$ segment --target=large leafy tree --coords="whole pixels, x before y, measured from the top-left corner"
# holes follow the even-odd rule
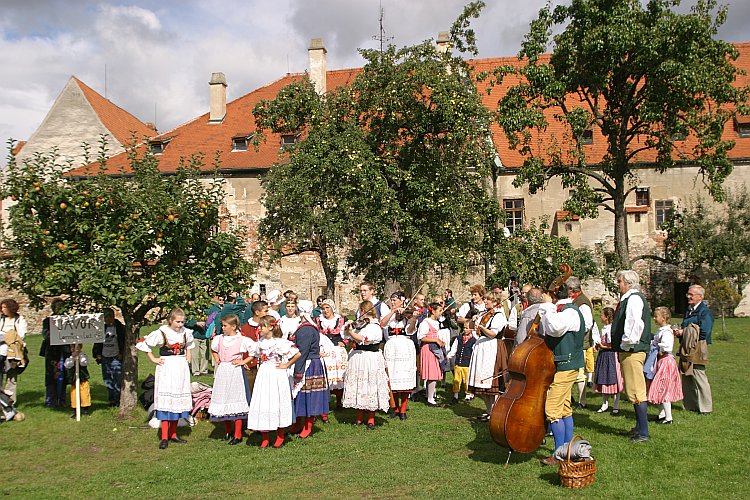
[[[295,249],[317,244],[311,218],[302,215],[304,229],[298,232],[290,226],[298,224],[297,218],[277,217],[275,211],[285,205],[299,213],[330,217],[316,226],[326,230],[328,243],[347,237],[346,268],[377,281],[393,280],[413,286],[433,270],[462,271],[475,256],[497,205],[480,184],[495,154],[489,142],[489,112],[482,104],[475,87],[471,67],[461,58],[438,50],[430,41],[399,49],[391,45],[383,51],[360,50],[367,63],[349,88],[343,88],[318,98],[312,95],[308,83],[283,91],[274,101],[261,103],[255,112],[259,124],[278,132],[305,132],[298,147],[291,154],[291,163],[304,170],[304,176],[276,165],[269,176],[291,174],[301,181],[300,189],[289,189],[287,193],[266,195],[265,204],[268,214],[261,224],[262,233],[274,217],[274,225],[286,224],[284,245]],[[452,28],[452,43],[459,50],[476,51],[473,32],[468,28],[468,20],[479,13],[481,2],[469,5]],[[282,186],[284,179],[268,179],[265,186]]]
[[[292,150],[288,161],[275,164],[263,179],[265,214],[258,226],[260,257],[273,262],[283,257],[308,252],[317,253],[326,278],[327,296],[333,297],[340,269],[340,259],[356,230],[366,225],[370,234],[380,231],[379,238],[388,238],[388,226],[380,223],[380,216],[395,208],[387,185],[379,174],[378,161],[364,140],[364,134],[357,121],[354,95],[350,87],[342,87],[323,96],[318,95],[310,81],[306,79],[283,88],[275,100],[261,103],[255,110],[256,122],[260,130],[268,129],[277,132],[295,132],[305,127],[305,136]]]
[[[121,397],[121,415],[127,415],[135,407],[138,376],[136,342],[140,327],[176,305],[192,312],[205,307],[216,292],[240,288],[245,284],[252,269],[242,257],[240,241],[235,234],[219,231],[219,208],[224,197],[221,181],[202,181],[200,175],[201,157],[190,158],[174,175],[163,176],[153,155],[139,156],[130,151],[132,172],[121,176],[92,175],[82,179],[73,179],[62,174],[54,156],[37,155],[33,160],[19,165],[11,155],[0,195],[16,202],[9,208],[9,225],[4,244],[11,257],[3,262],[3,282],[27,295],[33,306],[41,307],[49,297],[65,296],[71,309],[87,312],[114,305],[121,311],[125,323],[127,348],[123,356],[123,389]]]
[[[722,131],[732,112],[746,101],[746,90],[733,86],[738,71],[733,64],[739,53],[731,44],[715,39],[718,27],[725,21],[728,12],[724,7],[717,9],[715,0],[699,0],[688,15],[674,12],[680,0],[651,0],[645,4],[639,0],[574,0],[568,5],[546,6],[532,23],[519,55],[526,60],[522,66],[505,66],[494,72],[498,80],[511,80],[511,86],[499,102],[497,116],[510,141],[526,158],[514,182],[517,187],[526,184],[532,194],[544,188],[550,179],[559,178],[564,187],[575,191],[563,208],[582,216],[597,216],[599,207],[614,214],[615,251],[622,266],[630,265],[625,200],[639,180],[635,164],[663,172],[679,164],[697,165],[710,195],[719,200],[723,197],[722,182],[733,169],[728,153],[735,143],[722,140]],[[593,128],[606,141],[605,148],[584,145],[584,140]],[[544,55],[551,48],[551,56]]]

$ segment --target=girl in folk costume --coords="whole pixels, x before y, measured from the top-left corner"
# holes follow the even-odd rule
[[[294,333],[300,325],[301,319],[298,314],[296,301],[288,301],[285,303],[286,311],[286,315],[282,316],[279,321],[279,325],[285,339],[289,339]]]
[[[329,390],[336,396],[336,409],[342,409],[344,377],[347,366],[348,355],[346,349],[349,340],[343,339],[342,335],[344,327],[345,319],[335,312],[335,302],[331,299],[323,299],[320,305],[321,315],[315,318],[320,334],[321,355],[326,369]]]
[[[602,394],[603,402],[597,413],[602,413],[607,411],[609,407],[609,395],[614,395],[612,415],[619,415],[620,394],[624,387],[618,356],[612,349],[611,342],[611,327],[615,311],[610,307],[604,307],[600,316],[603,325],[600,333],[596,327],[592,331],[592,339],[597,355],[594,373],[594,390]]]
[[[483,399],[487,411],[478,417],[479,421],[489,422],[491,410],[504,385],[503,371],[507,366],[503,367],[498,361],[503,359],[504,344],[500,344],[497,337],[505,328],[509,324],[500,304],[500,295],[495,292],[489,292],[484,297],[486,312],[475,317],[476,332],[480,337],[475,344],[469,367],[469,377],[468,382],[469,390]]]
[[[154,395],[155,415],[161,422],[161,434],[160,449],[166,449],[169,442],[183,443],[187,441],[176,436],[178,419],[188,417],[193,406],[190,384],[190,370],[189,363],[191,351],[194,346],[192,332],[184,328],[185,314],[180,308],[174,308],[169,315],[167,324],[152,332],[136,344],[137,349],[147,353],[149,359],[156,364]],[[155,347],[159,347],[159,358],[155,357],[150,350]]]
[[[383,331],[380,326],[374,306],[368,299],[360,303],[358,310],[359,319],[365,323],[359,328],[354,328],[351,321],[346,323],[346,335],[350,336],[357,344],[351,352],[345,378],[344,393],[344,407],[357,409],[357,425],[362,425],[365,410],[367,413],[367,429],[375,429],[375,411],[380,410],[386,412],[389,407],[389,391],[384,359],[378,347],[383,337]]]
[[[313,303],[308,300],[300,300],[297,305],[302,322],[294,334],[294,341],[300,352],[300,356],[294,366],[294,386],[293,391],[296,422],[291,431],[293,433],[299,432],[299,438],[307,438],[311,433],[315,417],[328,414],[330,393],[327,385],[325,370],[320,358],[320,334],[313,321],[312,317]]]
[[[435,399],[436,388],[438,380],[442,380],[444,371],[441,363],[445,365],[447,355],[444,348],[445,342],[439,338],[440,323],[438,322],[443,310],[443,306],[437,302],[433,302],[428,305],[429,317],[422,321],[417,332],[417,337],[420,341],[421,345],[420,352],[420,370],[421,378],[427,382],[427,406],[437,406]],[[437,349],[430,344],[437,345]]]
[[[259,331],[261,337],[252,354],[260,359],[260,363],[248,414],[248,428],[262,433],[261,449],[269,446],[269,433],[276,430],[276,437],[273,447],[278,448],[284,443],[284,430],[293,423],[293,407],[290,374],[288,370],[300,356],[299,351],[292,342],[283,338],[283,334],[275,318],[269,315],[258,319]]]
[[[387,371],[395,406],[391,418],[399,417],[401,420],[405,420],[409,396],[416,385],[417,374],[416,365],[416,353],[413,342],[407,334],[407,319],[403,316],[405,300],[404,293],[400,291],[391,294],[391,311],[381,320],[381,324],[387,325],[389,338],[384,347],[383,352],[387,367]]]
[[[250,352],[254,352],[256,342],[239,334],[240,319],[237,315],[231,314],[221,318],[222,330],[222,335],[215,336],[211,344],[212,356],[216,366],[211,401],[208,410],[211,422],[224,422],[226,432],[224,437],[230,445],[236,445],[242,441],[243,420],[247,418],[247,414],[249,410],[250,389],[242,367],[253,359],[244,355]]]
[[[654,311],[654,319],[659,327],[652,340],[652,348],[658,348],[658,354],[654,376],[648,387],[648,399],[650,403],[663,405],[658,420],[663,424],[672,424],[671,402],[682,400],[683,396],[681,381],[676,361],[672,353],[674,342],[674,334],[669,324],[671,317],[671,311],[666,307],[657,307]]]

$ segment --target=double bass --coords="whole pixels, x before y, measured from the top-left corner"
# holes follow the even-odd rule
[[[509,379],[504,393],[500,395],[491,412],[489,426],[491,437],[496,443],[513,451],[524,453],[531,453],[539,447],[545,436],[545,404],[548,389],[553,380],[556,371],[553,355],[538,332],[539,315],[537,315],[529,333],[528,338],[513,350],[508,363]],[[561,275],[550,284],[548,290],[553,293],[570,277],[572,271],[569,265],[563,263],[560,267]]]

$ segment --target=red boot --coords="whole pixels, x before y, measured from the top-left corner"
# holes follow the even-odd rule
[[[304,417],[297,417],[296,421],[295,422],[291,427],[289,430],[290,435],[291,434],[298,434],[303,431],[304,421]]]
[[[285,429],[283,428],[278,428],[277,431],[276,439],[273,445],[274,448],[279,448],[283,445],[285,438]]]
[[[299,435],[299,437],[303,439],[308,437],[311,433],[315,417],[306,417],[303,430],[302,431]]]
[[[266,449],[269,445],[269,433],[268,431],[264,431],[261,433],[262,437],[262,441],[260,447],[262,449]]]
[[[362,410],[357,410],[356,417],[356,425],[362,425],[363,421],[363,417],[364,411]]]
[[[367,427],[370,431],[371,430],[375,428],[375,412],[373,411],[369,411],[368,414],[367,423]]]

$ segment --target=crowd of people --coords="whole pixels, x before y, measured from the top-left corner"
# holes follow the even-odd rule
[[[581,281],[573,275],[556,288],[511,283],[507,290],[494,284],[489,291],[479,284],[470,287],[466,302],[459,304],[450,289],[428,299],[420,290],[411,297],[397,290],[384,302],[377,297],[375,284],[364,281],[359,288],[360,302],[352,319],[340,315],[333,300],[322,296],[315,301],[302,300],[293,292],[270,291],[265,298],[255,293],[247,302],[236,296],[220,297],[202,318],[187,318],[183,310],[173,308],[166,323],[140,340],[136,345],[155,365],[154,409],[161,424],[160,449],[186,441],[177,435],[177,422],[192,411],[191,377],[213,373],[214,380],[208,412],[210,420],[224,426],[224,439],[232,446],[242,442],[245,428],[261,434],[261,448],[282,446],[290,433],[308,439],[316,419],[327,423],[329,412],[347,408],[357,410],[354,424],[376,429],[376,412],[385,412],[393,419],[407,420],[410,402],[420,400],[432,407],[481,399],[485,411],[474,420],[488,422],[494,405],[510,381],[509,361],[515,348],[536,334],[542,338],[552,353],[556,370],[543,409],[556,449],[571,441],[574,433],[574,412],[587,408],[587,387],[603,397],[597,413],[619,414],[621,392],[634,405],[636,425],[627,433],[633,443],[650,440],[647,404],[660,404],[659,423],[673,423],[671,403],[684,400],[684,409],[706,414],[712,412],[711,389],[704,370],[714,321],[700,285],[691,286],[687,295],[689,307],[681,326],[671,323],[671,310],[662,306],[651,310],[633,270],[618,272],[619,302],[616,309],[604,306],[596,324],[593,304],[581,290]],[[73,383],[70,360],[77,356],[82,367],[88,363],[78,348],[49,345],[49,319],[44,324],[41,354],[45,359],[45,405],[51,407],[66,405],[66,383]],[[99,363],[111,406],[119,405],[125,330],[111,309],[104,312],[105,342],[94,345],[93,358]],[[0,357],[6,395],[16,401],[19,354],[27,328],[14,300],[2,300]],[[90,404],[87,370],[81,368],[81,407],[87,414]],[[452,371],[452,385],[442,403],[436,391]],[[676,337],[680,339],[679,364],[672,353]],[[541,462],[552,465],[558,461],[554,454]],[[75,392],[70,393],[70,405],[75,408]],[[651,333],[651,318],[659,328]],[[61,304],[52,302],[53,314]]]

